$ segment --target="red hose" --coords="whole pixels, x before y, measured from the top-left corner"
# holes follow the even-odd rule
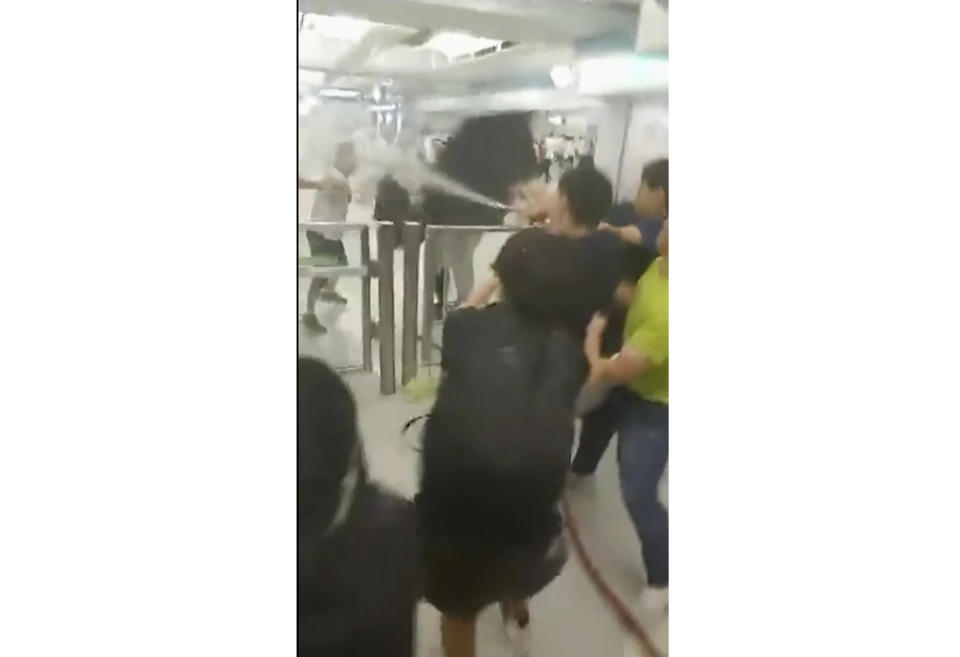
[[[623,601],[617,595],[604,579],[596,565],[586,552],[568,501],[565,497],[562,502],[566,527],[575,552],[581,564],[600,595],[613,610],[623,629],[634,637],[647,653],[655,657],[663,657],[662,653],[655,647],[645,630]]]

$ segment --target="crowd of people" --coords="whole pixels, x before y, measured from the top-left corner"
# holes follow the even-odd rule
[[[548,182],[559,179],[562,174],[577,166],[586,163],[592,163],[593,151],[593,145],[592,140],[586,137],[576,137],[569,135],[558,135],[552,132],[535,142],[535,150],[540,171],[544,178]]]
[[[420,153],[426,162],[452,179],[466,181],[472,189],[494,200],[508,202],[516,181],[536,178],[544,182],[556,181],[565,173],[577,167],[593,167],[593,144],[589,139],[551,134],[537,140],[532,137],[528,113],[508,113],[475,117],[465,120],[456,133],[442,141],[427,140],[431,146]],[[397,227],[395,244],[401,244],[399,225],[408,221],[434,225],[496,225],[503,221],[503,212],[428,188],[415,198],[389,174],[377,184],[374,220],[393,222]],[[348,140],[336,145],[331,163],[325,170],[306,179],[298,179],[298,222],[345,222],[352,198],[350,176],[358,168],[354,144]],[[474,286],[473,255],[483,235],[470,231],[443,231],[434,241],[431,254],[438,266],[435,288],[435,316],[442,317],[447,310],[462,305]],[[325,227],[301,231],[301,255],[310,255],[318,264],[347,265],[341,229]],[[318,319],[316,309],[319,302],[342,305],[347,301],[338,291],[336,277],[317,275],[310,280],[302,322],[312,333],[323,335],[329,330]]]
[[[441,636],[445,657],[473,657],[476,653],[476,617],[487,606],[498,603],[507,630],[521,642],[531,626],[527,602],[558,576],[567,560],[559,504],[566,488],[592,476],[612,437],[616,434],[620,489],[638,538],[647,584],[636,607],[642,619],[652,623],[666,618],[668,599],[668,516],[656,493],[668,459],[668,164],[666,159],[648,163],[633,203],[614,205],[611,182],[592,166],[579,166],[565,172],[554,189],[527,194],[517,210],[533,224],[507,239],[490,273],[444,322],[442,348],[442,376],[437,398],[423,428],[419,493],[411,502],[385,492],[368,480],[357,430],[356,408],[348,389],[324,363],[302,357],[298,364],[298,638],[300,655],[407,656],[413,654],[415,604],[423,598],[441,612]],[[581,418],[579,441],[574,427]]]

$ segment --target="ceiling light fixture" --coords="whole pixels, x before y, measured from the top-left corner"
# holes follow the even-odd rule
[[[550,76],[555,86],[559,89],[564,89],[570,86],[574,81],[574,72],[572,67],[568,65],[557,65],[552,68],[550,72]]]
[[[341,15],[317,15],[308,15],[306,21],[307,29],[311,29],[322,37],[346,41],[355,41],[363,37],[371,28],[380,24],[362,19]]]
[[[318,90],[317,94],[318,96],[326,98],[341,98],[346,99],[359,98],[362,94],[361,90],[337,88],[326,88]]]
[[[497,46],[502,41],[493,39],[478,37],[458,32],[438,32],[421,47],[428,49],[437,50],[445,55],[450,59],[471,54],[483,49]]]

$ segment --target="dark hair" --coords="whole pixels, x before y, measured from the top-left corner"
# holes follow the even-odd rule
[[[527,181],[537,175],[537,165],[528,113],[508,113],[474,117],[466,120],[450,139],[438,158],[437,169],[445,175],[494,200],[507,203],[510,191],[517,183]],[[431,223],[448,225],[465,224],[493,225],[502,223],[504,211],[443,193],[429,187],[424,193],[424,207]]]
[[[558,184],[558,189],[565,197],[572,213],[574,222],[579,226],[594,228],[606,217],[612,204],[613,196],[612,186],[607,177],[593,167],[584,166],[575,168],[566,172],[561,178]]]
[[[669,197],[668,188],[668,158],[661,158],[653,161],[644,166],[642,173],[641,182],[646,184],[650,189],[664,189],[665,206],[668,208],[668,201]]]
[[[564,328],[575,334],[582,330],[585,317],[589,317],[593,309],[602,305],[591,287],[592,277],[582,256],[576,238],[553,234],[542,228],[527,228],[511,236],[504,245],[493,264],[493,268],[501,282],[504,300],[524,319],[551,328]]]
[[[340,485],[359,446],[356,407],[352,393],[336,373],[322,361],[300,356],[297,365],[297,450],[298,518],[310,518],[310,525],[323,528],[332,520],[340,500]]]

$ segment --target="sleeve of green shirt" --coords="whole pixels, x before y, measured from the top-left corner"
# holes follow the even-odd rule
[[[644,355],[655,365],[662,365],[668,360],[668,339],[669,335],[667,317],[652,316],[646,318],[634,332],[630,334],[625,345]]]

